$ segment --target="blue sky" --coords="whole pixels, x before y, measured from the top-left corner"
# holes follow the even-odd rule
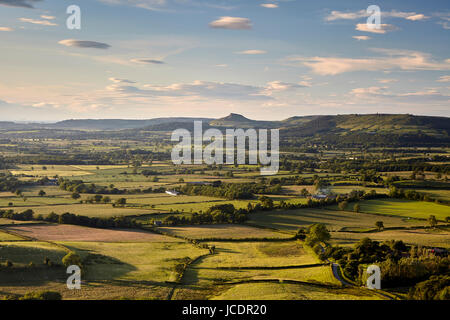
[[[253,119],[276,120],[299,115],[361,113],[405,113],[450,116],[450,7],[448,1],[332,1],[180,0],[0,0],[0,120],[39,121],[52,121],[70,118],[121,118],[138,119],[171,116],[197,116],[220,117],[235,111]],[[81,30],[69,30],[66,26],[66,7],[75,4],[81,8]],[[381,10],[381,30],[367,29],[368,5],[378,5]]]

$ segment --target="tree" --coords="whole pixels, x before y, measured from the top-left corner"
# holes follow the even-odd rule
[[[117,199],[115,203],[117,204],[115,205],[123,206],[125,205],[127,201],[126,198],[120,198],[118,199]]]
[[[273,200],[270,198],[266,196],[261,196],[259,199],[259,200],[261,203],[263,207],[269,208],[273,208]]]
[[[375,224],[376,228],[377,226],[378,231],[380,231],[384,229],[384,225],[382,221],[377,221]]]
[[[103,197],[103,196],[99,194],[95,194],[97,195],[94,195],[94,201],[97,203],[101,202],[101,201]]]
[[[44,190],[40,190],[38,194],[41,198],[42,197],[46,195],[46,192]]]
[[[324,224],[314,224],[308,228],[307,236],[306,239],[306,243],[311,246],[319,242],[327,242],[331,237],[330,233],[329,232]]]
[[[431,227],[434,227],[432,228],[436,227],[437,223],[436,217],[434,215],[430,215],[428,219],[428,221]]]
[[[81,197],[79,193],[77,192],[73,192],[75,193],[72,193],[71,197],[76,200],[80,198]]]
[[[340,210],[344,211],[346,208],[348,204],[348,203],[347,201],[343,201],[339,203],[338,206]]]
[[[70,252],[62,258],[62,262],[65,267],[67,267],[71,265],[76,265],[80,267],[81,267],[81,259],[78,255],[73,252]]]
[[[360,206],[358,203],[354,205],[353,210],[355,213],[359,213],[360,211]]]

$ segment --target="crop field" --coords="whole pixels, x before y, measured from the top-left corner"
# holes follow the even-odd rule
[[[396,240],[401,240],[408,244],[415,245],[419,244],[425,246],[435,246],[439,247],[450,248],[450,232],[446,230],[440,230],[419,229],[415,230],[386,230],[381,232],[361,233],[339,232],[332,232],[332,243],[349,246],[360,240],[360,239],[368,237],[373,240],[383,241],[395,239]]]
[[[315,283],[313,282],[331,285],[339,285],[339,282],[333,277],[330,266],[308,267],[309,268],[270,269],[220,269],[203,267],[200,265],[195,265],[188,269],[185,274],[185,280],[187,284],[197,284],[205,286],[216,285],[225,283],[229,283],[252,280],[290,280]]]
[[[274,300],[333,300],[376,300],[380,299],[378,296],[371,293],[369,291],[351,288],[334,289],[330,288],[326,288],[304,284],[282,283],[277,283],[264,282],[260,283],[250,283],[238,284],[233,286],[221,294],[217,296],[212,297],[212,300]]]
[[[43,176],[52,177],[57,175],[60,176],[66,176],[70,177],[75,176],[83,176],[88,175],[93,173],[91,172],[74,166],[62,165],[18,165],[18,169],[11,170],[11,173],[17,175],[28,175],[36,177],[45,177]]]
[[[415,201],[395,199],[391,199],[387,200],[374,200],[362,201],[359,203],[361,207],[361,212],[367,213],[391,215],[425,219],[434,214],[438,220],[443,220],[450,215],[450,206],[442,205],[430,202],[420,201]]]
[[[31,209],[37,215],[42,214],[44,217],[53,212],[58,214],[62,214],[68,212],[79,215],[94,217],[104,217],[121,216],[134,215],[149,214],[156,211],[149,209],[138,208],[118,207],[112,207],[111,204],[73,204],[71,205],[58,205],[44,206],[46,205],[38,206],[28,206],[20,207],[20,211]],[[8,207],[0,208],[1,209],[8,210]]]
[[[92,228],[80,226],[51,224],[44,224],[40,225],[7,226],[2,229],[9,231],[25,236],[40,240],[61,241],[87,241],[110,242],[169,242],[176,241],[172,238],[149,232],[137,230],[116,230]]]
[[[240,225],[200,225],[198,226],[189,226],[167,227],[159,227],[158,229],[164,232],[178,236],[187,237],[187,238],[200,240],[205,239],[241,239],[252,238],[259,239],[286,238],[291,237],[290,234],[275,232],[268,229],[257,228]]]
[[[303,248],[302,243],[297,241],[290,241],[286,242],[209,242],[216,247],[217,254],[203,259],[200,267],[213,269],[217,266],[226,267],[280,267],[306,265],[320,263],[316,257]]]
[[[4,263],[7,259],[16,265],[27,265],[31,262],[37,265],[42,265],[45,257],[48,257],[51,261],[60,262],[63,256],[67,254],[67,252],[61,248],[52,244],[46,242],[28,241],[16,242],[18,241],[8,242],[0,242],[0,263]]]
[[[177,241],[172,241],[166,242],[162,237],[160,242],[130,242],[126,243],[106,242],[58,242],[76,252],[83,258],[89,260],[87,279],[91,281],[110,280],[147,281],[151,284],[159,283],[176,280],[175,265],[181,262],[184,258],[188,257],[192,259],[207,253],[207,250],[195,247],[185,242]]]
[[[15,235],[4,232],[1,231],[1,228],[0,230],[0,241],[19,241],[24,239],[22,238],[21,238]]]
[[[252,213],[248,222],[254,224],[281,230],[285,230],[291,232],[296,232],[299,227],[306,227],[315,223],[323,223],[332,231],[337,231],[345,227],[374,228],[376,221],[383,220],[385,227],[399,227],[424,225],[424,221],[412,219],[407,220],[400,217],[394,217],[386,216],[381,219],[379,215],[374,215],[361,213],[357,213],[349,211],[343,211],[324,209],[298,209],[296,210],[281,210],[265,212]]]

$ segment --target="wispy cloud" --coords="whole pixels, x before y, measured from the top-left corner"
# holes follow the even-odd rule
[[[362,41],[372,39],[368,36],[353,36],[351,37],[359,41]]]
[[[60,44],[69,47],[88,48],[103,49],[107,49],[111,47],[109,44],[93,41],[80,40],[72,39],[66,39],[58,42]]]
[[[254,50],[248,50],[236,52],[238,54],[251,55],[255,55],[266,54],[267,52],[263,50],[258,50],[252,49]]]
[[[423,70],[450,70],[450,59],[443,61],[436,61],[432,59],[431,55],[422,52],[401,50],[383,49],[373,49],[371,50],[382,54],[382,57],[358,58],[326,57],[288,57],[287,62],[296,63],[311,68],[314,73],[322,75],[335,75],[347,72],[364,71],[377,71],[400,70],[414,71]]]
[[[39,16],[43,19],[52,20],[53,20],[57,17],[54,16],[44,15]]]
[[[442,76],[437,80],[435,81],[440,82],[450,82],[450,75],[445,75],[447,76]]]
[[[212,22],[208,25],[212,28],[219,28],[235,30],[247,30],[252,28],[251,22],[250,19],[246,18],[236,17],[224,16]]]
[[[371,13],[369,13],[365,10],[361,10],[357,11],[350,11],[346,12],[340,11],[331,11],[324,19],[329,22],[339,20],[355,20],[363,18],[369,17]],[[401,18],[413,21],[418,21],[428,19],[429,17],[423,14],[418,13],[414,12],[405,12],[393,10],[388,12],[381,12],[381,18]]]
[[[152,59],[146,58],[136,58],[129,60],[134,63],[145,64],[164,64],[165,62],[161,60]]]
[[[0,27],[0,31],[6,32],[10,32],[14,30],[15,29],[13,29],[9,27]]]
[[[43,0],[0,0],[0,5],[8,6],[13,7],[32,8],[34,8],[34,4],[38,2],[40,2]]]
[[[365,32],[381,34],[384,34],[388,32],[397,30],[398,29],[396,26],[389,24],[380,24],[379,29],[373,28],[368,28],[370,27],[366,24],[368,23],[361,23],[356,25],[355,30]]]
[[[131,80],[125,79],[123,79],[112,77],[107,80],[109,80],[113,82],[114,83],[128,83],[132,84],[136,82]]]
[[[278,5],[274,3],[266,3],[259,5],[266,8],[272,8],[270,9],[274,8],[278,8]]]
[[[49,21],[47,20],[39,20],[28,18],[19,18],[20,21],[33,24],[48,26],[57,26],[57,24]]]

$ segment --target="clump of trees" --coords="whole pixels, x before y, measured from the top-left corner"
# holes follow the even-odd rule
[[[415,300],[450,300],[450,275],[437,275],[435,276],[431,276],[428,280],[421,282],[417,283],[414,287],[411,288],[408,294],[408,299]]]
[[[281,193],[281,184],[272,185],[268,185],[263,183],[252,183],[240,184],[234,183],[224,184],[220,183],[215,185],[196,185],[188,184],[178,189],[183,193],[190,195],[200,195],[225,198],[230,200],[239,199],[250,199],[254,198],[254,194],[277,194]]]

